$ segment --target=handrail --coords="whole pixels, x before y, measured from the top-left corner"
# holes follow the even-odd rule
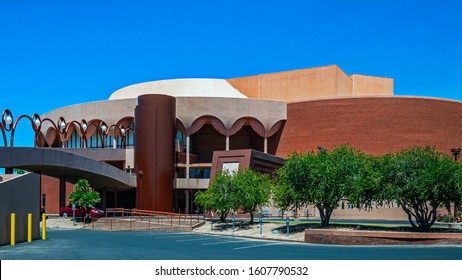
[[[139,209],[113,208],[106,208],[106,218],[112,218],[109,216],[111,212],[114,219],[116,215],[121,217],[121,220],[128,218],[130,222],[130,230],[132,227],[132,221],[137,220],[147,222],[149,228],[153,220],[154,225],[159,224],[163,225],[167,225],[174,226],[172,225],[185,226],[185,225],[192,226],[193,224],[193,220],[198,221],[205,218],[204,215],[194,214],[171,213],[171,212],[156,211]],[[112,227],[112,220],[111,222],[111,229]]]

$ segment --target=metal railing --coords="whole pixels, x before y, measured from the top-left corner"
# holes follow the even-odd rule
[[[164,227],[191,228],[202,222],[206,218],[202,215],[194,214],[186,214],[136,209],[114,208],[106,208],[106,217],[101,219],[92,219],[92,228],[112,230],[127,229],[133,230],[134,229],[148,229]]]

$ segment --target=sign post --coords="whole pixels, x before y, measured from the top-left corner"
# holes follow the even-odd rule
[[[233,234],[235,230],[235,218],[233,214],[232,218],[232,222]]]
[[[73,226],[75,226],[75,215],[76,205],[74,204],[72,204],[73,220],[72,218],[73,222]]]
[[[260,229],[260,234],[262,234],[262,218],[260,215],[259,219]]]
[[[211,220],[210,218],[211,222],[211,230],[213,230],[213,222],[214,214],[212,210],[211,215]]]

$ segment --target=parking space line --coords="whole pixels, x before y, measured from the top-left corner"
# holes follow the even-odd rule
[[[175,242],[184,242],[197,241],[204,240],[217,239],[217,237],[209,237],[205,238],[195,238],[183,240],[178,240]]]
[[[191,233],[177,232],[173,232],[169,233],[157,233],[152,236],[176,236],[187,235],[191,235]]]
[[[163,236],[157,237],[152,237],[153,240],[160,239],[176,238],[177,238],[179,237],[175,236],[161,235]]]
[[[275,242],[273,243],[267,243],[258,245],[254,245],[243,247],[234,248],[234,250],[248,249],[249,248],[263,247],[267,246],[280,245],[280,243]]]
[[[248,242],[250,241],[242,240],[233,240],[231,241],[222,241],[220,242],[206,243],[200,245],[205,246],[220,244],[231,243]]]

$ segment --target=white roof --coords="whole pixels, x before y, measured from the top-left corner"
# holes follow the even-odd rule
[[[164,80],[140,83],[128,86],[120,89],[111,94],[109,100],[135,98],[144,94],[163,94],[175,97],[217,97],[240,98],[248,98],[246,96],[233,87],[224,79],[172,79],[170,80]]]

